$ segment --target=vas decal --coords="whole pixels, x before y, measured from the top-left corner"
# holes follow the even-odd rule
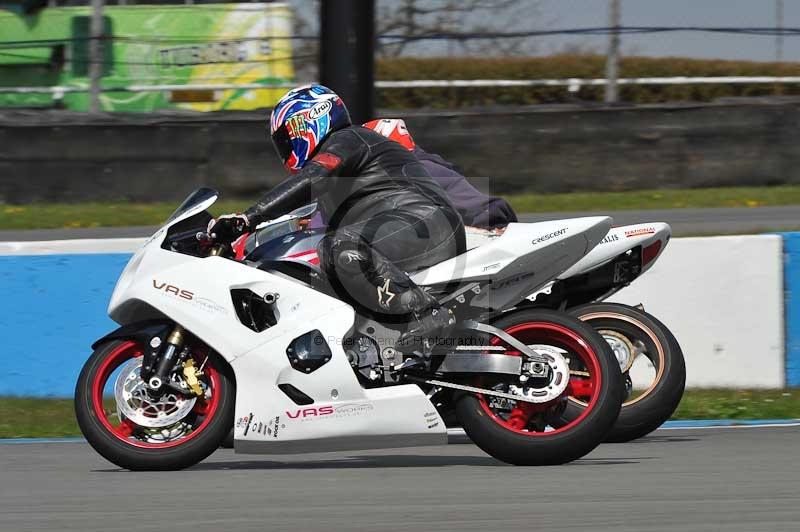
[[[325,406],[317,408],[313,407],[301,409],[294,411],[285,411],[286,415],[291,419],[322,416],[327,415],[333,414],[334,410],[332,406]]]
[[[152,282],[155,289],[163,292],[168,294],[172,294],[176,296],[190,301],[194,299],[194,293],[190,291],[182,289],[176,286],[168,284],[164,282],[159,282],[154,278]]]
[[[323,419],[335,419],[358,416],[366,414],[374,410],[374,406],[370,403],[347,403],[335,406],[329,405],[317,407],[309,407],[285,412],[290,419],[305,422],[313,421]]]
[[[197,309],[207,312],[221,314],[227,314],[228,310],[223,306],[209,299],[198,297],[194,292],[160,281],[153,279],[153,288],[161,292],[162,294],[174,296],[186,301],[190,301]]]

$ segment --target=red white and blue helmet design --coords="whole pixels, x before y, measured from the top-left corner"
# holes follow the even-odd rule
[[[341,98],[330,89],[321,85],[313,84],[293,89],[283,96],[274,107],[271,115],[270,126],[271,137],[282,162],[290,172],[297,172],[312,158],[316,150],[329,134],[337,130],[351,125],[350,116]]]

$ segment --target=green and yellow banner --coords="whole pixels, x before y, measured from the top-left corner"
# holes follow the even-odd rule
[[[132,92],[123,90],[130,86],[165,85],[275,84],[292,82],[293,76],[291,39],[293,13],[285,3],[238,3],[230,4],[110,6],[104,10],[104,52],[102,56],[103,89],[118,89],[101,95],[101,108],[106,111],[150,111],[158,109],[186,109],[208,111],[270,107],[285,92],[285,88],[258,90],[249,89],[199,90],[178,87],[156,92]],[[90,8],[86,7],[46,8],[25,16],[19,5],[5,4],[0,0],[0,87],[76,87],[88,89]],[[48,94],[0,93],[0,107],[64,107],[74,110],[88,110],[89,92],[65,92],[62,98]]]

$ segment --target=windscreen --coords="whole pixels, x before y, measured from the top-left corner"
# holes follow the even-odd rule
[[[208,187],[203,187],[196,190],[190,194],[165,222],[166,225],[194,207],[219,195],[218,191]]]

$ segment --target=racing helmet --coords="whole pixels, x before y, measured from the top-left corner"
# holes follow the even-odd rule
[[[348,111],[341,98],[329,88],[316,84],[312,84],[293,89],[283,96],[273,108],[270,120],[270,134],[275,148],[285,167],[291,172],[297,172],[312,158],[317,148],[333,131],[352,125]]]
[[[400,119],[376,119],[363,124],[364,127],[371,129],[384,136],[402,145],[410,151],[414,150],[416,145],[405,124],[404,120]]]

